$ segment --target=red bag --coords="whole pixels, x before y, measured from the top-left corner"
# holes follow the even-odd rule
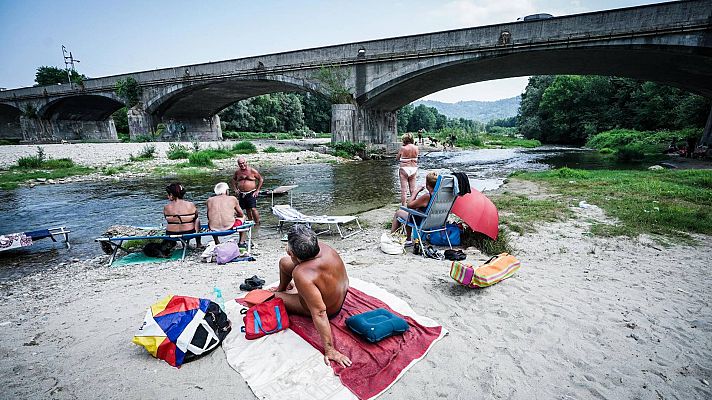
[[[242,329],[246,336],[246,339],[251,340],[289,328],[289,320],[282,298],[274,298],[270,300],[241,311],[245,316],[243,317],[244,325]]]

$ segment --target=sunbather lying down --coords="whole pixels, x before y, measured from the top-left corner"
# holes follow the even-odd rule
[[[283,300],[288,312],[302,315],[310,316],[321,338],[324,350],[324,360],[327,365],[331,359],[344,367],[351,366],[351,360],[335,349],[329,319],[337,315],[341,310],[349,287],[349,283],[344,264],[341,258],[335,250],[326,244],[319,243],[316,234],[304,224],[294,224],[288,234],[287,255],[279,260],[280,280],[279,286],[275,289],[275,295]],[[291,287],[292,280],[296,293],[286,293]]]

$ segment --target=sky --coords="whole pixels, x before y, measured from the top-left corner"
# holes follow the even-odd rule
[[[661,2],[640,0],[422,0],[276,1],[206,0],[202,1],[166,0],[133,0],[111,1],[81,0],[0,0],[0,87],[9,88],[32,86],[37,66],[65,67],[61,46],[65,45],[80,62],[76,66],[77,71],[91,77],[96,77],[198,63],[223,60],[337,44],[509,22],[533,13],[549,13],[557,16]],[[490,101],[515,96],[524,91],[528,77],[519,77],[460,86],[431,94],[424,99],[448,102],[473,100]]]

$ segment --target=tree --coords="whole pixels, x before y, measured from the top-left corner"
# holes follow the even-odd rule
[[[409,122],[412,116],[414,108],[412,104],[407,104],[399,109],[397,112],[397,128],[399,133],[402,133],[408,131]]]
[[[37,68],[35,78],[36,86],[42,86],[69,83],[69,81],[66,70],[50,66],[42,66]],[[70,71],[71,78],[73,83],[82,84],[84,80],[88,79],[85,75],[81,75],[74,70]]]
[[[413,113],[409,122],[408,127],[408,131],[414,132],[424,128],[427,131],[431,131],[435,128],[436,122],[436,116],[437,110],[431,107],[428,107],[423,104],[420,104],[414,108]]]
[[[298,93],[296,95],[301,102],[304,115],[304,122],[308,128],[315,132],[330,132],[331,118],[331,104],[329,100],[322,96],[310,93]]]
[[[142,94],[142,89],[138,82],[132,77],[126,77],[128,78],[118,80],[115,85],[115,92],[124,102],[127,107],[131,108],[138,104],[141,100]]]

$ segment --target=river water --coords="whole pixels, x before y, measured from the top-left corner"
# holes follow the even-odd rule
[[[72,246],[70,250],[46,238],[27,248],[0,252],[0,282],[14,279],[33,272],[53,260],[58,264],[77,258],[88,258],[102,253],[95,241],[110,225],[158,226],[163,222],[162,208],[166,201],[164,187],[173,180],[169,178],[146,178],[141,180],[90,182],[55,185],[39,185],[33,188],[23,187],[12,190],[0,190],[0,233],[27,231],[56,226],[65,226],[71,230],[70,241]],[[399,185],[395,160],[376,160],[341,164],[312,164],[271,166],[260,171],[265,178],[264,189],[289,184],[299,184],[293,192],[293,206],[306,214],[325,214],[338,215],[359,213],[399,201]],[[534,171],[563,166],[579,168],[621,168],[595,153],[576,149],[544,147],[536,149],[486,149],[456,152],[435,152],[424,154],[419,162],[418,183],[423,182],[427,171],[461,171],[468,173],[472,186],[482,191],[498,188],[510,173],[519,170]],[[182,181],[188,192],[186,199],[196,202],[201,212],[201,220],[205,221],[205,201],[218,181],[229,181],[232,171],[222,171],[214,174],[189,178]],[[255,236],[275,234],[273,227],[277,222],[270,212],[270,196],[259,196],[257,206],[263,221],[262,228]],[[289,202],[289,196],[275,197],[275,204]],[[628,169],[637,167],[626,164],[624,168]]]

